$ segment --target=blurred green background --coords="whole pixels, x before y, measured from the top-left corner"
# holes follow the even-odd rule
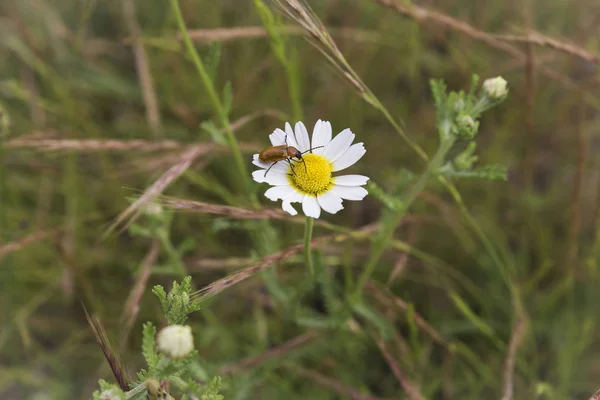
[[[484,116],[477,140],[481,164],[502,164],[509,168],[509,181],[467,180],[456,182],[465,203],[506,267],[499,269],[441,185],[432,183],[424,191],[395,235],[410,250],[389,249],[379,263],[369,297],[372,316],[353,328],[336,323],[325,293],[308,288],[302,257],[296,255],[277,267],[282,300],[266,289],[259,275],[214,296],[190,320],[206,376],[222,375],[226,399],[410,399],[386,355],[390,355],[406,381],[429,399],[501,398],[512,379],[515,399],[587,399],[600,385],[599,331],[600,203],[599,65],[600,3],[593,1],[420,1],[416,10],[406,2],[363,0],[309,1],[354,69],[397,119],[403,120],[410,137],[432,154],[438,142],[429,79],[442,78],[452,90],[467,89],[473,72],[484,78],[501,75],[510,83],[508,100]],[[208,95],[181,41],[169,1],[5,0],[0,4],[0,161],[0,392],[3,399],[88,399],[100,378],[113,379],[83,314],[81,301],[100,316],[131,374],[142,366],[140,335],[143,320],[163,325],[161,308],[148,288],[180,279],[172,263],[184,264],[198,289],[270,253],[255,248],[249,234],[258,222],[202,213],[166,212],[159,222],[168,227],[167,240],[159,241],[144,234],[156,221],[143,215],[130,230],[102,237],[107,227],[136,197],[179,160],[189,144],[217,142],[219,150],[202,155],[165,192],[168,196],[246,208],[251,206],[222,137]],[[267,135],[294,117],[286,72],[273,52],[253,2],[179,0],[186,23],[219,91],[230,82],[232,93],[231,119],[250,168],[251,154],[269,143]],[[330,120],[335,134],[348,126],[368,150],[352,172],[369,176],[383,188],[393,187],[404,168],[418,175],[425,167],[374,108],[364,102],[306,39],[295,22],[274,11],[284,26],[298,85],[303,120],[310,130],[317,119]],[[334,289],[344,286],[344,268],[359,274],[370,251],[368,240],[357,239],[324,246],[315,256],[327,269]],[[384,207],[371,195],[362,202],[348,202],[344,210],[326,220],[353,230],[377,221]],[[155,259],[130,335],[123,335],[123,308],[148,256]],[[302,242],[303,226],[285,219],[270,222],[277,235],[274,252]],[[551,42],[529,45],[521,39],[531,30],[579,47],[565,48]],[[267,187],[255,183],[252,187],[266,210],[280,207],[261,196]],[[331,233],[317,225],[314,237]],[[279,356],[260,358],[273,347]],[[524,311],[511,301],[516,292]],[[302,311],[291,315],[285,302]]]

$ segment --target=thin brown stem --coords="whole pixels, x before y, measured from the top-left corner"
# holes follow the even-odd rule
[[[122,352],[124,350],[132,328],[139,313],[139,305],[145,290],[152,271],[152,267],[158,258],[160,251],[160,242],[156,239],[151,242],[150,248],[143,260],[140,267],[140,271],[134,285],[131,290],[127,300],[125,304],[121,318],[123,325],[123,330],[121,334],[120,348]]]
[[[219,375],[226,375],[233,374],[255,368],[269,361],[269,360],[281,358],[287,354],[299,348],[300,348],[318,338],[319,334],[314,331],[310,331],[302,335],[298,336],[283,344],[272,348],[265,352],[257,356],[248,358],[240,362],[220,368]]]
[[[146,118],[149,126],[154,136],[158,136],[161,126],[160,114],[155,87],[149,64],[148,57],[141,41],[135,40],[133,44],[133,50],[135,61],[136,69],[146,111]],[[142,37],[142,31],[137,21],[135,13],[135,6],[133,0],[124,0],[123,5],[123,12],[125,21],[130,34],[134,38],[138,38]]]
[[[512,400],[514,393],[514,371],[516,360],[516,355],[518,350],[524,339],[527,328],[527,324],[526,319],[519,319],[513,330],[506,359],[504,365],[504,392],[501,400]]]
[[[392,371],[394,375],[408,396],[412,400],[424,400],[424,398],[415,384],[409,380],[404,372],[400,367],[382,339],[378,337],[374,337],[375,341],[386,362]]]
[[[326,376],[316,371],[289,364],[286,364],[284,367],[299,375],[301,375],[310,379],[319,385],[327,388],[346,398],[353,400],[378,400],[377,397],[361,393],[358,389],[349,386],[335,379]]]

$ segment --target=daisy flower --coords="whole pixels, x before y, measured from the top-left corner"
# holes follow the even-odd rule
[[[362,143],[351,144],[356,136],[349,129],[345,129],[333,138],[331,124],[327,121],[318,120],[314,126],[311,143],[307,130],[302,122],[297,122],[294,131],[288,122],[285,126],[285,131],[277,129],[269,136],[272,146],[286,145],[297,149],[302,155],[302,160],[291,159],[270,163],[261,162],[257,153],[253,155],[253,164],[261,168],[252,173],[254,180],[260,183],[265,182],[273,186],[265,192],[265,196],[273,201],[282,200],[282,209],[295,216],[297,212],[291,203],[301,203],[304,214],[308,217],[319,218],[322,209],[329,213],[334,214],[343,209],[342,200],[360,201],[369,193],[361,186],[366,184],[369,178],[361,175],[349,175],[333,176],[332,173],[343,170],[356,163],[366,152]]]

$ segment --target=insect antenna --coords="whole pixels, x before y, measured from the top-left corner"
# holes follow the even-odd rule
[[[319,146],[311,148],[310,149],[303,152],[300,154],[306,154],[304,153],[311,152],[312,154],[312,150],[325,147],[326,146]]]

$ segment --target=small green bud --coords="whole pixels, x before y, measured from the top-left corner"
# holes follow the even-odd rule
[[[479,122],[469,115],[465,114],[461,114],[456,117],[455,124],[452,131],[454,135],[460,138],[471,138],[475,137],[478,131]]]
[[[473,164],[479,159],[474,153],[476,149],[476,142],[471,142],[465,150],[457,156],[454,160],[454,165],[457,170],[470,170],[473,166]]]

